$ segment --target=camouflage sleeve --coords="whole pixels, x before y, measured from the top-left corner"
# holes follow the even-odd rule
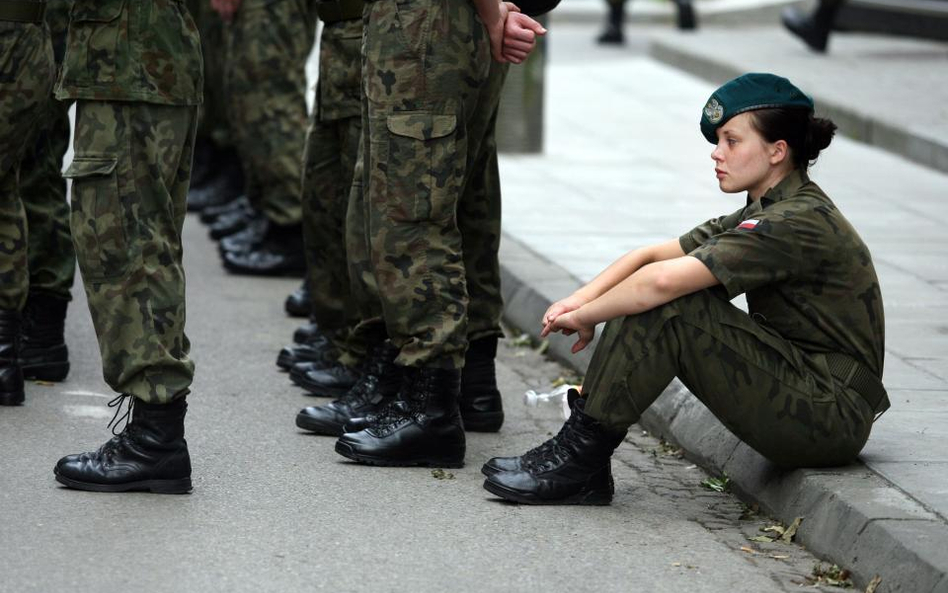
[[[760,287],[785,281],[799,274],[802,261],[800,244],[797,238],[791,221],[778,214],[758,212],[753,218],[740,221],[731,228],[704,241],[700,246],[688,253],[703,263],[722,284],[731,298]]]
[[[745,208],[730,214],[710,219],[684,234],[679,239],[680,246],[685,253],[689,253],[705,243],[710,238],[720,234],[734,227],[743,219],[743,215]]]

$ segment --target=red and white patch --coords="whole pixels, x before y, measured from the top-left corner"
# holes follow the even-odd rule
[[[740,223],[737,227],[739,229],[751,230],[755,228],[761,221],[757,219],[749,219]]]

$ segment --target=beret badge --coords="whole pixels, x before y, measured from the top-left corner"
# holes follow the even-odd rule
[[[705,116],[711,124],[716,124],[720,122],[724,114],[724,108],[717,99],[712,97],[705,106],[704,111]]]

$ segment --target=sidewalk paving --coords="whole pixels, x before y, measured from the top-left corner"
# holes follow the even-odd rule
[[[881,282],[887,320],[885,380],[893,407],[879,420],[857,466],[829,470],[780,472],[734,437],[694,398],[675,383],[643,419],[643,426],[684,446],[694,460],[714,472],[727,472],[739,493],[785,521],[804,515],[800,538],[809,549],[852,570],[863,587],[876,572],[884,578],[879,591],[948,591],[948,454],[943,445],[948,434],[948,253],[948,175],[839,135],[810,173],[853,222],[872,251]],[[701,106],[723,78],[710,83],[651,60],[638,47],[606,50],[593,46],[594,27],[554,21],[550,25],[545,154],[537,156],[502,156],[505,237],[502,252],[509,320],[535,334],[541,314],[552,301],[567,295],[628,249],[679,235],[703,220],[739,208],[745,197],[721,195],[716,186],[709,146],[697,130]],[[805,78],[796,76],[808,58],[790,58],[760,47],[764,39],[779,45],[773,30],[728,32],[706,30],[680,43],[704,47],[704,55],[749,56],[758,68],[785,74],[816,95],[818,109],[823,106],[819,89],[833,88],[836,104],[854,110],[871,103],[873,111],[896,121],[922,120],[934,132],[943,118],[948,78],[926,79],[924,92],[897,94],[886,86],[891,79],[897,87],[905,77],[903,53],[886,54],[892,40],[859,36],[860,52],[877,56],[870,75],[881,84],[856,83],[870,74],[853,72],[839,83],[850,62],[844,38]],[[589,352],[574,358],[567,353],[572,340],[554,336],[550,350],[584,370]],[[658,31],[659,43],[670,44],[671,33]],[[634,27],[630,38],[656,31]],[[943,49],[947,46],[925,42],[918,47]]]

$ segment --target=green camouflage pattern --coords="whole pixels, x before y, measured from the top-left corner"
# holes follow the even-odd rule
[[[282,225],[300,224],[302,216],[300,189],[302,173],[301,157],[304,147],[307,121],[305,65],[315,39],[316,17],[315,0],[243,0],[231,24],[225,27],[227,50],[225,84],[229,105],[228,112],[237,148],[247,180],[247,193],[253,204],[272,222]]]
[[[117,392],[131,394],[150,403],[165,403],[188,392],[195,368],[189,357],[190,344],[185,334],[185,277],[183,268],[181,239],[197,121],[197,106],[174,106],[135,102],[79,101],[77,107],[74,147],[75,157],[65,176],[72,179],[72,235],[101,354],[105,381]]]
[[[44,25],[0,21],[0,310],[22,310],[29,289],[27,221],[19,185],[20,162],[35,133],[42,108],[51,91],[54,77],[54,59],[48,28]]]
[[[362,19],[325,23],[320,42],[319,71],[315,107],[311,113],[303,159],[302,202],[302,221],[307,263],[307,276],[312,297],[312,316],[346,361],[351,363],[360,359],[366,348],[351,331],[358,322],[358,312],[351,294],[346,251],[345,225],[352,179],[362,133],[360,92]]]
[[[469,333],[470,302],[468,265],[483,265],[488,278],[495,276],[496,242],[481,244],[465,239],[464,231],[482,230],[479,240],[499,234],[499,189],[486,191],[495,145],[491,136],[505,70],[492,62],[487,33],[470,2],[445,3],[432,0],[381,0],[368,4],[364,16],[364,163],[365,219],[371,271],[377,286],[385,328],[400,352],[397,362],[402,365],[448,368],[462,367]],[[483,292],[494,300],[499,300],[499,290]],[[478,195],[482,204],[468,203]],[[363,325],[376,322],[363,318]]]
[[[179,0],[73,0],[62,73],[56,91],[57,98],[115,101],[135,101],[171,105],[197,105],[202,101],[203,73],[199,33],[183,2]]]
[[[59,101],[50,93],[39,118],[37,140],[21,162],[20,187],[27,218],[29,278],[30,290],[51,294],[63,299],[70,299],[76,268],[75,254],[69,227],[69,208],[66,196],[66,181],[61,175],[64,156],[68,148],[70,129],[68,110],[71,102]],[[45,13],[45,20],[50,30],[56,63],[60,66],[64,55],[71,0],[49,0]]]
[[[676,376],[736,436],[777,465],[788,467],[821,467],[845,465],[853,461],[867,440],[875,413],[859,394],[838,384],[828,371],[825,354],[809,352],[761,324],[729,302],[727,291],[719,287],[693,293],[641,314],[618,318],[607,323],[586,374],[582,392],[587,399],[584,412],[615,430],[625,430],[639,418]]]
[[[684,251],[702,261],[724,286],[731,297],[745,293],[750,313],[786,339],[809,351],[845,353],[868,367],[878,378],[882,376],[885,328],[883,306],[879,283],[868,249],[856,231],[822,190],[803,173],[794,171],[757,201],[734,213],[704,223],[683,236],[679,241]]]

